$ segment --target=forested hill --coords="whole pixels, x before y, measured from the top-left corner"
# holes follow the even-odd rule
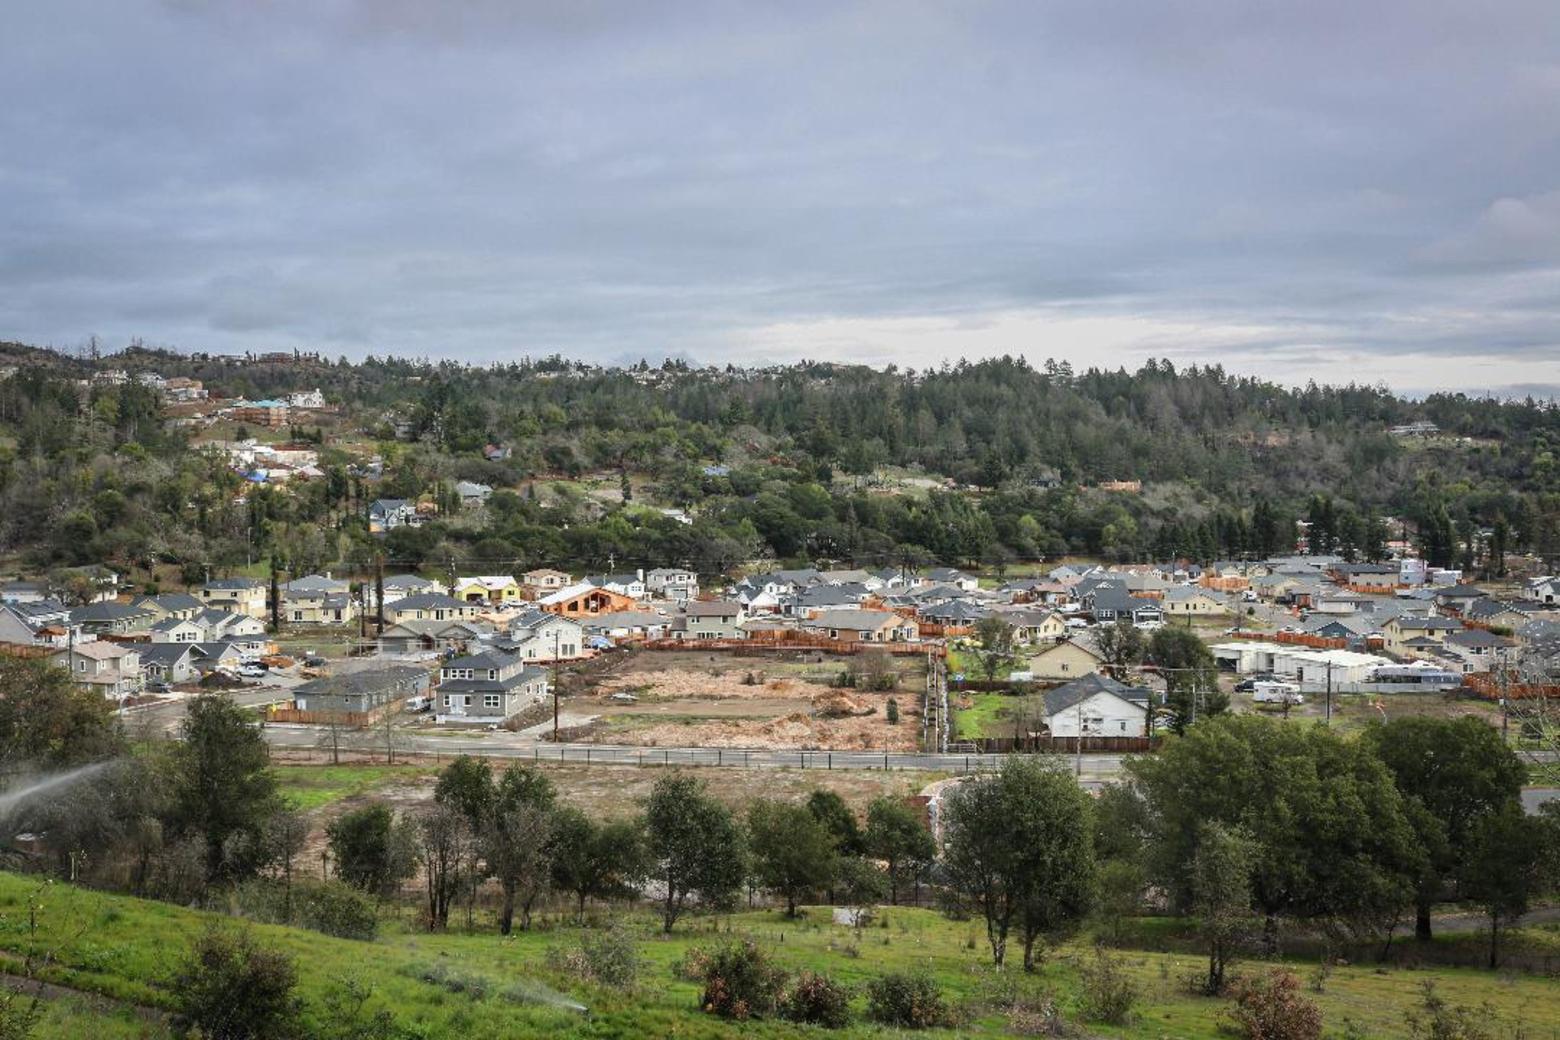
[[[383,487],[338,481],[311,518],[282,503],[245,540],[264,543],[284,525],[335,515],[344,537],[355,538],[343,504],[361,495],[426,493],[439,481],[465,478],[513,488],[536,476],[631,473],[641,501],[685,508],[729,543],[722,559],[753,551],[785,557],[884,558],[910,550],[942,558],[1025,557],[1071,550],[1127,557],[1174,551],[1194,555],[1276,550],[1292,542],[1292,518],[1315,518],[1334,547],[1369,555],[1380,540],[1379,516],[1397,516],[1434,535],[1436,555],[1468,551],[1478,529],[1499,527],[1508,547],[1555,552],[1560,414],[1552,405],[1441,395],[1411,402],[1377,386],[1287,388],[1213,367],[1180,369],[1159,361],[1129,373],[1002,358],[917,371],[808,363],[754,370],[664,366],[606,369],[554,359],[486,367],[373,358],[354,364],[311,357],[223,358],[135,349],[106,357],[64,357],[14,346],[0,349],[0,369],[16,366],[0,393],[0,472],[8,515],[21,505],[56,519],[136,471],[102,461],[132,444],[154,464],[191,476],[193,498],[223,478],[181,462],[185,437],[150,422],[134,385],[61,393],[64,384],[109,368],[200,378],[215,396],[259,398],[318,386],[343,412],[339,435],[379,442],[389,464]],[[581,514],[567,535],[521,534],[543,518],[522,498],[505,524],[440,532],[438,537],[490,542],[484,551],[591,564],[606,542],[578,533],[612,518]],[[36,482],[17,477],[44,457],[70,461],[69,486],[44,499]],[[953,490],[911,497],[883,494],[899,478],[950,480]],[[649,536],[609,558],[689,555]],[[0,533],[12,551],[47,539],[12,521]],[[1110,481],[1142,481],[1143,492],[1103,495],[1090,489]],[[1393,435],[1391,426],[1434,422],[1430,436]],[[486,443],[513,449],[505,462],[483,460]],[[170,492],[145,518],[177,511]],[[410,444],[393,445],[395,423]]]

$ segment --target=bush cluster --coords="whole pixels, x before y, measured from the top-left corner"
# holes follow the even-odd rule
[[[708,954],[703,976],[704,988],[701,1005],[706,1012],[722,1017],[738,1020],[764,1017],[775,1012],[784,981],[784,973],[773,964],[765,951],[750,940],[726,943]]]
[[[783,995],[780,1007],[781,1016],[791,1021],[821,1026],[827,1028],[842,1028],[850,1022],[849,1002],[851,994],[848,988],[821,974],[804,970]]]
[[[932,978],[925,973],[890,973],[867,983],[868,1015],[871,1020],[880,1024],[913,1029],[930,1028],[950,1024],[952,1020],[951,1009]]]

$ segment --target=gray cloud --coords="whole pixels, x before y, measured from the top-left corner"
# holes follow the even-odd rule
[[[1380,378],[1411,387],[1462,386],[1473,363],[1489,385],[1559,383],[1560,65],[1551,56],[1560,10],[1539,0],[1485,6],[1401,1],[1264,5],[1206,0],[1161,6],[1094,0],[1057,3],[649,4],[306,0],[100,3],[60,0],[9,12],[0,66],[0,336],[69,345],[93,334],[223,350],[276,346],[489,359],[558,351],[596,359],[681,352],[709,361],[831,354],[922,368],[950,352],[1054,354],[1084,363],[1131,364],[1153,353],[1291,380]]]

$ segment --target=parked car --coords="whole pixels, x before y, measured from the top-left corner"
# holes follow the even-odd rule
[[[155,693],[165,693],[171,691],[171,685],[165,681],[159,680],[154,680],[146,683],[145,688],[146,692]]]
[[[316,668],[325,666],[327,662],[325,658],[317,655],[310,654],[304,658],[303,663],[306,667]]]
[[[251,664],[245,664],[240,667],[237,674],[242,678],[251,679],[257,679],[266,677],[269,671],[263,665],[256,663]]]
[[[405,713],[418,713],[425,712],[431,709],[433,702],[431,696],[415,696],[407,700],[404,707]]]

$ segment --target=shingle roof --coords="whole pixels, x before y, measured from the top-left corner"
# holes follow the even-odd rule
[[[1047,716],[1053,716],[1073,707],[1099,693],[1109,693],[1131,703],[1146,707],[1150,700],[1151,692],[1145,687],[1130,687],[1108,676],[1095,673],[1047,691],[1044,696],[1045,709]]]

